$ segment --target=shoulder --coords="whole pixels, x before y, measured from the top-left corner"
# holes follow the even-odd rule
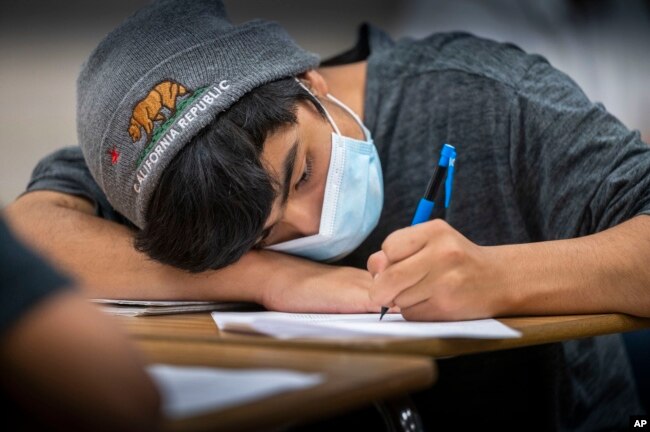
[[[39,190],[54,191],[72,195],[82,197],[93,203],[96,209],[97,216],[129,225],[126,219],[114,210],[104,193],[93,177],[87,165],[80,147],[75,146],[59,149],[40,160],[34,169],[27,187],[26,192],[39,191]]]
[[[79,169],[85,169],[87,172],[87,167],[80,147],[76,146],[71,146],[59,149],[41,159],[35,167],[33,175],[37,174],[44,171],[53,171],[69,169],[75,167]]]
[[[426,79],[427,75],[434,75],[439,78],[443,76],[451,80],[459,76],[481,80],[486,80],[515,89],[526,75],[530,68],[537,64],[547,62],[542,56],[526,53],[515,45],[486,39],[464,32],[434,33],[422,39],[404,38],[392,43],[386,43],[386,35],[374,27],[370,32],[378,42],[369,60],[370,64],[385,75],[393,75],[395,79],[419,76]]]
[[[70,183],[74,182],[82,184],[94,186],[94,181],[87,166],[80,148],[78,147],[65,147],[54,152],[42,158],[33,169],[27,191],[35,189],[37,185],[46,185],[52,183],[56,183],[60,184],[61,182]]]

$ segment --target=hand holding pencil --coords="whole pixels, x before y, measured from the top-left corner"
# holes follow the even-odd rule
[[[429,220],[435,206],[435,200],[439,193],[440,186],[441,186],[446,177],[446,192],[445,207],[448,207],[451,198],[451,194],[453,179],[453,174],[456,156],[456,152],[454,147],[448,144],[444,144],[442,149],[440,158],[429,183],[423,198],[421,198],[411,223],[411,226],[425,222]],[[381,251],[376,254],[371,270],[371,260],[368,261],[368,268],[375,278],[390,264],[385,254],[381,255]],[[379,320],[382,320],[389,309],[387,306],[382,306]]]

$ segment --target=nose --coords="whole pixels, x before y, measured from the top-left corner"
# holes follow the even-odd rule
[[[318,233],[320,224],[320,214],[308,206],[304,203],[292,203],[291,200],[286,205],[282,221],[282,225],[284,229],[283,237],[282,241],[314,235]]]

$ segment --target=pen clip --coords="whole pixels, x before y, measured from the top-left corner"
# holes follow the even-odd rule
[[[453,179],[455,167],[456,155],[455,150],[449,159],[449,164],[445,184],[445,208],[448,208],[451,200],[453,183]]]

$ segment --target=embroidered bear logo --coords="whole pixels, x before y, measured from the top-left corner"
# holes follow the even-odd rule
[[[141,100],[134,107],[130,121],[128,131],[134,143],[140,140],[142,127],[150,139],[154,126],[153,121],[162,121],[167,120],[161,111],[165,107],[171,111],[170,118],[175,113],[177,98],[188,93],[188,90],[182,85],[171,80],[167,80],[159,83]]]

